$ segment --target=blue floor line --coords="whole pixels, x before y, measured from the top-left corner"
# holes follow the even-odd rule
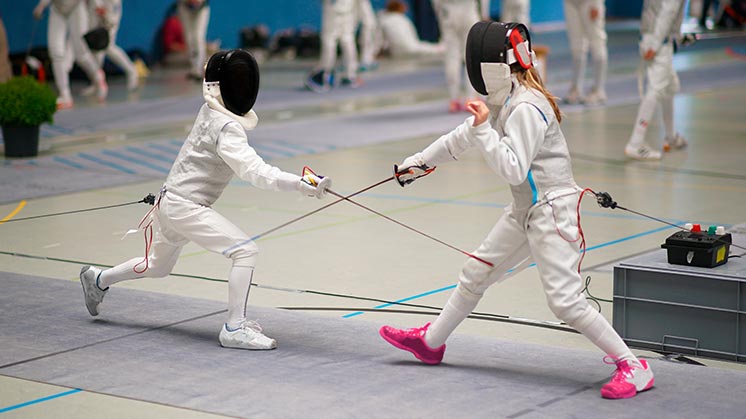
[[[169,154],[178,155],[180,148],[176,149],[177,148],[171,148],[170,146],[161,144],[147,144],[146,146]]]
[[[176,153],[170,153],[172,157],[169,157],[158,154],[154,154],[151,152],[143,148],[134,147],[130,146],[131,147],[126,147],[126,150],[144,157],[163,162],[167,163],[171,166],[174,162],[176,157]]]
[[[83,391],[80,389],[75,389],[33,400],[11,406],[0,408],[0,413],[2,413],[14,410],[43,402],[62,397],[74,394]]]
[[[53,161],[78,169],[83,170],[87,169],[83,165],[79,164],[67,159],[57,156],[53,157]]]
[[[130,163],[142,166],[158,172],[167,174],[171,169],[149,163],[137,158],[124,155],[118,152],[110,150],[102,150],[102,154],[109,156],[126,161]]]
[[[614,240],[594,246],[586,248],[586,252],[598,249],[647,235],[652,234],[668,229],[673,228],[672,226],[665,226],[656,229],[650,230],[629,236]],[[397,303],[405,302],[421,298],[427,296],[435,294],[455,288],[456,284],[451,285],[412,296],[403,298],[390,303],[382,304],[374,307],[375,309],[379,309],[391,306]],[[345,318],[349,318],[365,314],[365,312],[359,311],[346,314],[341,317]],[[537,264],[533,263],[526,268],[535,266]],[[512,270],[507,271],[511,272]]]
[[[117,164],[86,153],[79,153],[78,156],[94,162],[106,167],[114,169],[125,173],[134,175],[138,173],[126,167]]]

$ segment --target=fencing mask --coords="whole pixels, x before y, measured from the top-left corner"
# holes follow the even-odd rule
[[[245,129],[253,129],[258,121],[257,116],[252,110],[257,98],[259,86],[259,71],[257,63],[254,58],[248,51],[240,49],[235,49],[227,51],[220,51],[211,56],[205,69],[205,76],[203,84],[203,95],[209,107],[232,117],[242,124]]]
[[[495,105],[502,105],[511,89],[511,67],[527,69],[532,67],[534,60],[529,33],[525,25],[517,23],[485,22],[481,21],[473,25],[469,32],[467,39],[465,60],[469,79],[474,89],[481,94],[487,96],[488,103]]]

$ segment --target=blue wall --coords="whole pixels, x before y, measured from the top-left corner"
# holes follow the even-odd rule
[[[220,39],[224,48],[236,47],[238,43],[238,33],[241,28],[261,23],[266,24],[273,33],[279,29],[306,27],[318,30],[321,17],[320,0],[211,0],[211,17],[208,29],[208,40]],[[135,48],[150,51],[156,32],[173,0],[123,0],[123,15],[117,43],[127,50]],[[24,52],[31,40],[34,21],[31,13],[38,0],[0,0],[0,14],[6,27],[11,52]],[[564,19],[561,0],[531,0],[531,18],[534,23],[560,21]],[[629,17],[638,17],[641,9],[642,0],[607,0],[608,16]],[[47,12],[42,20],[38,22],[33,39],[33,46],[46,46]],[[500,10],[500,0],[492,0],[492,15],[498,15]],[[374,8],[381,8],[386,4],[386,0],[373,0]]]

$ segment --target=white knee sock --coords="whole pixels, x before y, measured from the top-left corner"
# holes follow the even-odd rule
[[[112,268],[104,270],[100,273],[98,285],[101,289],[103,289],[122,281],[140,278],[144,277],[144,274],[138,274],[133,270],[137,266],[142,269],[144,269],[145,265],[142,258],[133,258]]]
[[[440,314],[427,331],[425,338],[425,342],[432,348],[437,348],[443,345],[450,335],[463,320],[467,318],[477,305],[481,297],[464,290],[459,285],[454,291]]]
[[[605,353],[617,360],[626,360],[635,363],[639,366],[639,361],[630,350],[606,319],[598,312],[594,310],[589,306],[579,320],[570,325],[581,333]]]
[[[246,317],[246,311],[251,284],[253,279],[254,266],[237,266],[234,264],[229,275],[228,318],[227,323],[229,328],[233,329],[237,328]]]

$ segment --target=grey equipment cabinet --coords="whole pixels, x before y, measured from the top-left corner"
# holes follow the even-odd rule
[[[614,266],[613,287],[613,327],[630,347],[746,363],[746,261],[741,257],[732,258],[726,264],[713,268],[703,268],[669,264],[665,250],[661,249],[623,261]],[[734,242],[743,246],[746,242],[746,235],[734,236]],[[737,248],[732,248],[732,254],[743,253]]]

